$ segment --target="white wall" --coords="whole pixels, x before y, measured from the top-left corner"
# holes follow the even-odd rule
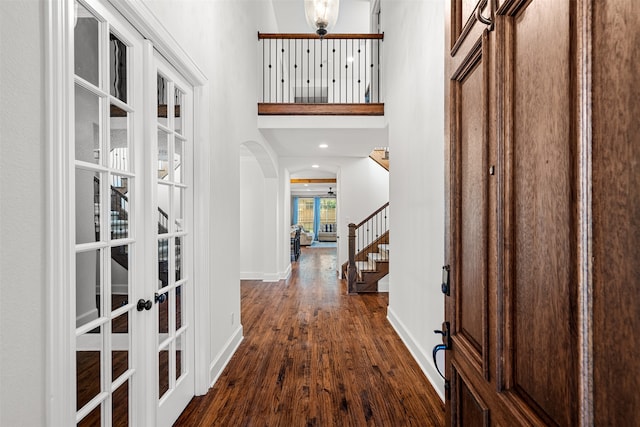
[[[265,192],[265,179],[256,158],[252,154],[240,157],[240,228],[239,232],[240,244],[240,279],[262,280],[264,276],[263,242],[265,238],[263,212],[263,196]]]
[[[444,47],[444,2],[440,0],[413,1],[409,0],[382,0],[382,23],[385,34],[384,49],[384,61],[385,113],[389,122],[390,162],[391,255],[389,282],[389,318],[433,384],[443,397],[443,383],[434,368],[431,359],[431,349],[441,341],[432,331],[439,328],[444,318],[444,300],[440,290],[441,268],[444,258]]]
[[[338,176],[338,193],[337,197],[338,223],[338,266],[339,270],[343,263],[348,260],[348,224],[353,223],[357,224],[366,218],[376,210],[389,201],[389,172],[369,158],[345,159],[341,164]]]
[[[46,211],[44,187],[45,162],[43,77],[44,67],[43,3],[35,0],[2,0],[0,4],[0,107],[0,351],[0,426],[42,426],[45,421],[45,255],[44,251]]]
[[[204,0],[145,0],[145,2],[179,43],[201,68],[209,80],[210,139],[203,142],[211,145],[211,178],[210,235],[211,247],[210,260],[211,270],[210,287],[211,345],[210,349],[211,371],[211,380],[215,379],[220,373],[232,347],[242,332],[240,322],[240,246],[238,237],[240,230],[240,186],[239,145],[245,141],[264,141],[256,126],[257,106],[257,85],[256,72],[258,68],[256,55],[257,31],[275,31],[275,20],[270,2],[259,0],[243,1],[221,0],[216,1]]]

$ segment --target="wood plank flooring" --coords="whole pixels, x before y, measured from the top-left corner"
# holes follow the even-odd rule
[[[335,249],[304,248],[289,280],[276,283],[243,281],[241,287],[244,340],[217,382],[207,395],[194,398],[177,421],[175,426],[421,426],[444,426],[444,408],[441,401],[386,319],[387,294],[346,295],[346,282],[337,279]]]

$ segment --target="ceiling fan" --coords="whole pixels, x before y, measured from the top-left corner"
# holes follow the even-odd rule
[[[332,191],[332,187],[329,187],[329,190],[327,194],[331,196],[335,195],[336,194]]]

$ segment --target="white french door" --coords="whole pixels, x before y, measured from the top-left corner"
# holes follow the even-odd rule
[[[73,4],[73,138],[71,150],[73,171],[70,181],[70,212],[74,213],[72,235],[74,255],[71,259],[72,282],[70,294],[75,303],[75,315],[71,329],[75,338],[70,357],[76,361],[71,380],[75,387],[74,409],[77,426],[171,425],[194,394],[193,345],[192,235],[190,229],[192,222],[192,90],[153,50],[140,34],[107,3],[97,0],[75,0]]]
[[[148,80],[155,82],[155,118],[153,122],[153,142],[154,185],[151,192],[153,198],[152,203],[157,220],[154,224],[156,252],[155,267],[156,278],[152,283],[156,303],[153,365],[157,366],[155,385],[158,391],[157,398],[158,409],[156,426],[171,425],[194,394],[194,358],[192,262],[193,258],[193,240],[191,230],[193,222],[192,196],[193,178],[193,124],[191,107],[193,103],[193,90],[172,66],[154,50],[153,63],[147,75]]]

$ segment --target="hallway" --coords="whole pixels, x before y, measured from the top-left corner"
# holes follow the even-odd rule
[[[241,287],[244,340],[215,385],[206,396],[194,397],[175,425],[180,426],[391,426],[444,426],[444,406],[421,370],[386,319],[388,293],[346,296],[346,283],[336,277],[335,248],[304,249],[288,280],[275,283],[264,283],[260,281],[243,281]]]

